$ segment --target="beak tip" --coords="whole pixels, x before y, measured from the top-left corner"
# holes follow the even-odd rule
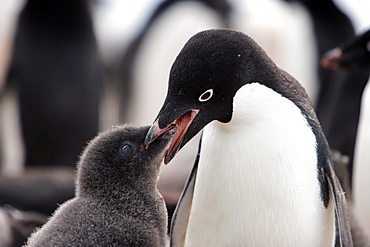
[[[150,144],[155,138],[155,131],[157,127],[156,123],[154,123],[150,128],[147,133],[144,140],[144,144],[143,144],[146,149],[147,149]]]
[[[146,147],[144,148],[148,149],[149,145],[157,138],[163,134],[168,133],[172,136],[173,135],[174,135],[177,130],[177,125],[175,124],[171,124],[168,126],[162,129],[159,128],[158,121],[155,121],[150,128],[147,133],[144,140],[143,147]]]
[[[164,165],[167,165],[171,160],[171,158],[168,158],[170,157],[166,155],[163,162],[164,162]]]

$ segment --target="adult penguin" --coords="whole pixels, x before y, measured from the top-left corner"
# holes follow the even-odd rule
[[[245,34],[233,30],[219,29],[201,32],[192,37],[186,44],[176,59],[171,69],[167,97],[154,123],[148,132],[145,142],[147,146],[156,138],[167,131],[168,127],[175,123],[178,127],[165,158],[166,164],[197,133],[204,128],[200,152],[176,210],[171,228],[171,246],[334,246],[336,241],[343,246],[352,246],[346,202],[342,189],[332,167],[330,151],[326,140],[309,99],[304,89],[292,76],[277,67],[258,44]],[[336,228],[339,232],[339,238],[335,237]]]
[[[344,84],[344,89],[348,90],[355,88],[357,93],[352,95],[355,104],[350,105],[346,102],[339,101],[338,110],[348,109],[347,111],[351,110],[352,114],[356,117],[356,142],[354,159],[353,180],[353,210],[369,234],[370,232],[370,214],[369,210],[370,204],[370,190],[369,192],[370,183],[368,176],[370,169],[370,155],[369,151],[370,139],[370,134],[369,130],[370,122],[370,87],[362,81],[353,81]],[[370,29],[340,44],[326,53],[322,58],[321,62],[322,66],[328,69],[335,69],[348,71],[368,78],[370,73]],[[348,130],[348,126],[341,123],[343,129]]]
[[[317,67],[320,81],[320,85],[317,102],[315,104],[316,113],[331,148],[339,151],[350,158],[348,166],[350,175],[350,182],[352,185],[352,171],[357,129],[359,113],[359,109],[361,100],[359,96],[367,82],[367,77],[362,74],[352,73],[343,70],[339,71],[327,70],[318,64]],[[341,9],[337,7],[336,1],[330,0],[288,0],[288,2],[299,2],[303,4],[311,14],[317,43],[318,52],[320,57],[330,49],[350,38],[355,37],[355,31],[352,23],[350,19]],[[351,83],[356,80],[356,84]]]
[[[7,76],[7,87],[16,87],[18,95],[21,130],[24,142],[26,156],[24,164],[28,167],[42,166],[44,167],[57,166],[74,167],[77,161],[81,146],[85,145],[86,141],[92,138],[99,129],[99,116],[100,98],[103,87],[101,65],[96,42],[88,3],[84,0],[57,0],[53,1],[37,0],[27,0],[19,16],[14,41],[14,48]]]

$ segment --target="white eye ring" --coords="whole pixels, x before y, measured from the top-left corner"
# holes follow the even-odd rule
[[[209,89],[202,94],[198,99],[200,102],[205,102],[212,98],[213,94],[213,89]]]

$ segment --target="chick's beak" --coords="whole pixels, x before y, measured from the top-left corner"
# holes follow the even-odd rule
[[[147,149],[152,142],[160,136],[165,133],[173,129],[176,129],[177,126],[175,124],[171,124],[162,129],[160,128],[158,122],[158,118],[152,125],[148,131],[144,141],[144,147]]]

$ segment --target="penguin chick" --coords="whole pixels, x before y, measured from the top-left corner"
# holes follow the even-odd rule
[[[123,246],[165,246],[167,227],[167,214],[163,198],[157,189],[157,182],[160,166],[172,137],[174,131],[169,132],[148,148],[144,148],[142,144],[149,127],[135,127],[126,125],[118,126],[100,134],[92,140],[84,151],[78,164],[75,198],[71,199],[60,206],[46,224],[30,237],[27,246]]]

